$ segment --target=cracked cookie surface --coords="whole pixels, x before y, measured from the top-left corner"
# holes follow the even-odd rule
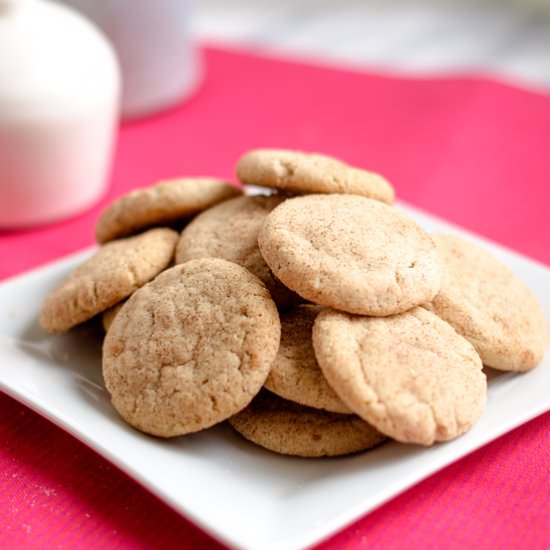
[[[103,375],[115,408],[128,423],[140,430],[157,436],[170,437],[198,431],[222,421],[243,409],[262,388],[277,351],[280,338],[280,324],[277,309],[264,285],[243,267],[220,259],[197,259],[168,269],[149,284],[135,292],[116,316],[105,338],[103,352]]]
[[[367,315],[384,316],[401,312],[431,300],[437,294],[440,284],[440,267],[435,245],[430,237],[420,226],[393,207],[367,198],[353,195],[309,195],[289,199],[274,209],[265,220],[258,237],[259,248],[267,264],[281,281],[304,298],[318,304],[349,312]]]
[[[306,457],[339,456],[370,449],[383,441],[385,437],[374,428],[355,415],[338,414],[302,406],[279,397],[263,389],[247,408],[229,420],[231,426],[246,439],[271,451],[281,454]]]
[[[388,436],[402,442],[427,445],[457,437],[469,429],[483,413],[486,399],[486,378],[482,370],[482,363],[473,346],[444,321],[425,309],[419,307],[401,314],[384,318],[360,317],[329,310],[320,313],[314,324],[313,341],[317,359],[325,376],[343,401],[358,415]]]
[[[96,238],[99,243],[104,243],[113,239],[128,235],[147,227],[166,224],[190,217],[203,210],[213,205],[241,194],[243,192],[228,182],[211,178],[185,178],[177,180],[162,181],[150,187],[135,190],[119,198],[109,205],[102,213],[96,225]]]
[[[242,156],[237,165],[237,176],[241,182],[273,188],[300,194],[307,193],[340,193],[360,195],[391,204],[394,199],[394,189],[381,175],[349,166],[343,162],[328,156],[317,154],[311,154],[297,151],[266,149],[257,149],[249,152]]]
[[[474,243],[459,237],[450,235],[433,235],[442,263],[442,285],[439,293],[428,307],[454,327],[456,331],[472,343],[485,365],[501,370],[524,371],[532,369],[541,361],[549,340],[548,326],[542,308],[528,288],[511,271],[488,252]]]
[[[176,264],[182,263],[188,260],[206,257],[218,257],[241,265],[261,279],[268,289],[277,305],[283,307],[293,303],[299,303],[302,299],[277,280],[265,262],[259,250],[257,240],[260,228],[267,215],[285,199],[283,197],[273,196],[243,196],[226,201],[201,213],[183,230],[176,248]]]
[[[267,389],[285,399],[310,407],[338,413],[348,414],[352,412],[341,400],[329,385],[320,369],[315,356],[312,341],[312,329],[315,318],[322,308],[318,306],[308,305],[301,305],[281,315],[281,343],[270,373],[265,383]]]
[[[155,228],[135,236],[110,242],[100,247],[90,259],[70,273],[60,286],[48,295],[42,307],[39,321],[43,329],[49,332],[64,332],[115,305],[154,277],[169,265],[173,257],[178,235],[175,231],[165,228]]]

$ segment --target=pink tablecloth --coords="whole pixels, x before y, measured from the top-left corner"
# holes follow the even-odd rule
[[[481,79],[431,80],[406,80],[287,63],[209,48],[206,52],[208,75],[201,93],[187,104],[164,114],[123,125],[109,196],[93,210],[68,221],[42,229],[0,233],[0,277],[10,276],[91,243],[94,220],[104,202],[128,189],[170,176],[208,174],[232,177],[235,160],[246,149],[265,145],[323,151],[383,172],[394,183],[401,198],[550,264],[550,98]],[[76,440],[4,395],[0,398],[0,548],[214,548],[218,545]],[[424,548],[429,547],[550,548],[550,415],[544,415],[425,481],[324,543],[321,548]]]

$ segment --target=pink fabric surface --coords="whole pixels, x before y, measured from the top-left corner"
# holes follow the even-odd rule
[[[80,216],[48,227],[0,233],[0,278],[8,277],[92,243],[94,222],[103,206],[116,195],[162,178],[184,175],[232,176],[237,157],[248,148],[263,146],[298,148],[329,153],[361,166],[381,171],[395,184],[399,197],[550,265],[550,98],[482,79],[424,80],[402,79],[291,63],[209,48],[205,53],[208,72],[202,91],[186,105],[156,116],[123,125],[109,193],[99,205]],[[0,548],[218,548],[214,542],[88,448],[7,396],[0,395]],[[547,413],[426,480],[319,546],[324,549],[465,547],[488,548],[546,548],[550,547],[550,417]]]

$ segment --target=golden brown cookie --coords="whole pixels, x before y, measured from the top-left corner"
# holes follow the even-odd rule
[[[322,308],[312,305],[301,305],[281,315],[281,343],[270,373],[265,383],[265,387],[272,392],[288,400],[310,407],[338,413],[351,414],[351,410],[344,404],[327,382],[316,360],[312,343],[312,329],[315,318]]]
[[[332,413],[299,405],[281,398],[263,389],[247,408],[229,420],[233,428],[249,441],[279,454],[307,457],[339,456],[366,450],[378,445],[386,438],[376,430],[357,416]]]
[[[421,307],[401,314],[384,318],[360,317],[329,310],[320,313],[314,324],[313,341],[317,359],[326,378],[341,398],[354,412],[381,432],[401,442],[427,445],[457,437],[469,429],[483,413],[486,399],[486,378],[482,371],[481,360],[469,342],[455,332],[453,328],[434,314]]]
[[[113,239],[128,235],[147,227],[166,224],[188,218],[213,205],[241,194],[241,190],[233,186],[228,182],[210,178],[185,178],[181,179],[160,182],[150,187],[133,191],[117,199],[103,211],[96,225],[96,238],[99,243],[104,243]]]
[[[280,324],[277,309],[264,285],[245,268],[221,259],[199,259],[167,269],[152,282],[134,293],[115,318],[104,340],[103,353],[103,375],[114,406],[121,416],[130,424],[141,431],[163,437],[171,437],[198,431],[222,421],[243,409],[259,391],[264,383],[277,351],[280,338]]]
[[[383,177],[378,174],[352,167],[332,157],[295,151],[267,149],[258,149],[246,153],[239,161],[236,169],[238,178],[245,184],[253,184],[282,190],[300,194],[309,193],[337,193],[361,195],[387,203],[392,203],[394,199],[394,191],[392,187]]]
[[[262,224],[269,212],[283,201],[283,197],[273,196],[243,196],[226,201],[199,214],[183,231],[176,249],[176,264],[193,259],[208,257],[218,257],[242,265],[263,281],[277,305],[283,307],[303,300],[276,279],[261,255],[257,243],[258,233]]]
[[[64,332],[115,305],[154,277],[169,265],[173,257],[178,235],[175,231],[165,228],[155,228],[135,236],[114,241],[100,247],[89,260],[77,268],[54,290],[47,297],[42,307],[39,324],[48,332]]]
[[[367,198],[353,195],[307,195],[286,200],[269,214],[260,231],[258,239],[260,250],[266,262],[280,281],[306,299],[315,303],[358,314],[384,316],[401,312],[433,299],[440,288],[440,267],[435,245],[429,235],[412,220],[393,207]]]
[[[526,371],[536,366],[542,359],[549,340],[548,325],[541,307],[531,292],[511,271],[488,252],[472,242],[456,236],[446,235],[433,235],[442,261],[442,283],[440,292],[428,307],[454,327],[456,331],[472,343],[486,365],[500,370],[517,371]]]

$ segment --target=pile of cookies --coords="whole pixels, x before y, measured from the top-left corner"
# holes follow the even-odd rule
[[[63,332],[101,313],[106,332],[103,348],[103,376],[114,407],[125,421],[141,431],[164,438],[190,434],[228,420],[235,430],[254,443],[279,453],[302,456],[333,456],[366,450],[389,438],[405,443],[427,445],[456,438],[470,428],[483,415],[487,386],[483,365],[506,371],[527,371],[539,364],[548,343],[548,328],[541,308],[527,287],[486,251],[471,242],[449,235],[430,235],[393,205],[394,190],[384,178],[325,156],[278,150],[255,150],[244,155],[237,164],[237,176],[244,185],[264,186],[267,195],[249,196],[227,182],[213,179],[186,179],[165,182],[123,196],[105,210],[97,223],[98,251],[47,297],[40,315],[41,326],[48,332]]]

